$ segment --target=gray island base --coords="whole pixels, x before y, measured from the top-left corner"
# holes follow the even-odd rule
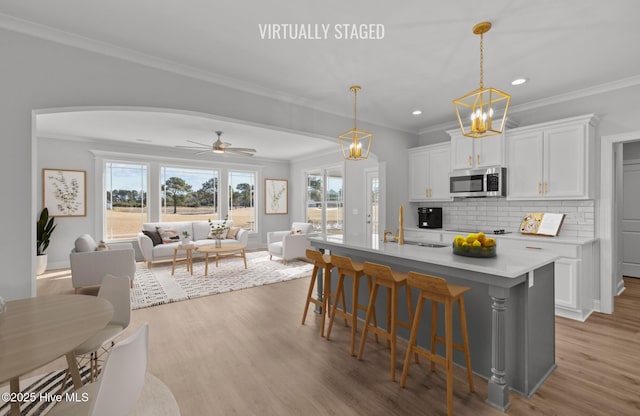
[[[387,265],[401,272],[415,271],[445,278],[449,283],[471,287],[465,298],[473,372],[488,380],[488,404],[504,412],[510,405],[509,392],[511,390],[530,398],[555,368],[554,273],[554,255],[507,248],[506,244],[499,247],[497,257],[484,259],[456,256],[450,247],[426,247],[376,242],[367,244],[328,237],[311,237],[310,242],[313,247],[334,254],[349,257],[358,262],[369,261]],[[430,308],[426,308],[421,323],[419,344],[428,348],[427,339],[431,323]],[[407,320],[406,298],[401,290],[398,319]],[[385,296],[379,296],[376,305],[378,316],[386,316]],[[454,308],[454,342],[460,343],[459,318]],[[464,355],[454,350],[454,361],[464,367]],[[367,304],[369,292],[363,288],[360,292],[360,303]],[[408,340],[409,332],[403,329],[398,332],[400,337]],[[345,285],[348,306],[351,294],[350,285]],[[332,284],[337,283],[337,270],[333,269]],[[318,278],[319,295],[322,291],[322,279]],[[444,346],[439,346],[438,354],[444,354]],[[414,306],[417,298],[417,291],[413,291]],[[444,322],[439,322],[438,327],[443,328]]]

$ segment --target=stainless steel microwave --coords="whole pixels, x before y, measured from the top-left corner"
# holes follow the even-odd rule
[[[450,173],[450,195],[453,197],[502,197],[506,196],[506,168],[496,167],[497,168],[478,169],[462,171],[455,171]]]

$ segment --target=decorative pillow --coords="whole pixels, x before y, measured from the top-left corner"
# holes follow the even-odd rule
[[[152,231],[142,230],[143,234],[150,238],[154,247],[160,244],[162,244],[162,239],[158,231]]]
[[[301,234],[302,232],[302,230],[300,229],[291,229],[290,234],[294,235],[295,234]]]
[[[108,250],[110,249],[108,245],[102,240],[100,240],[100,242],[96,248],[96,251],[103,251]]]
[[[163,243],[169,243],[176,242],[180,241],[180,237],[175,229],[168,229],[157,227],[157,230],[161,237]]]
[[[231,239],[237,239],[237,235],[240,229],[240,227],[230,227],[227,232],[226,238]]]
[[[74,247],[76,252],[86,252],[95,251],[97,247],[95,241],[91,236],[87,234],[83,234],[74,241]]]

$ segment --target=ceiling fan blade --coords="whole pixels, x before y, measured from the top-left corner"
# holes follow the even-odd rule
[[[194,149],[199,150],[204,148],[206,147],[199,147],[201,146],[195,147],[197,146],[191,146],[177,145],[174,147],[181,148],[190,149]],[[206,146],[207,149],[209,149],[209,146]]]
[[[212,152],[212,151],[208,149],[206,150],[204,150],[194,153],[194,155],[207,154],[213,153]]]
[[[186,140],[189,142],[200,145],[201,146],[203,146],[209,148],[212,146],[209,144],[205,144],[191,140]]]
[[[233,147],[229,147],[231,148],[226,148],[225,151],[234,151],[247,152],[251,152],[255,153],[256,151],[256,149],[250,148],[245,148]]]
[[[230,148],[232,149],[226,149],[224,153],[227,154],[239,155],[246,156],[254,156],[254,154],[249,152],[238,150],[234,148]]]
[[[235,155],[241,156],[252,157],[255,155],[251,153],[240,152],[236,152],[238,153],[232,153]]]

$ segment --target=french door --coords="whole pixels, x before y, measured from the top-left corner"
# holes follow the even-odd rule
[[[324,234],[339,235],[343,235],[344,219],[344,188],[343,167],[332,167],[312,170],[306,172],[306,184],[307,188],[306,197],[306,221],[313,224],[315,232]]]

